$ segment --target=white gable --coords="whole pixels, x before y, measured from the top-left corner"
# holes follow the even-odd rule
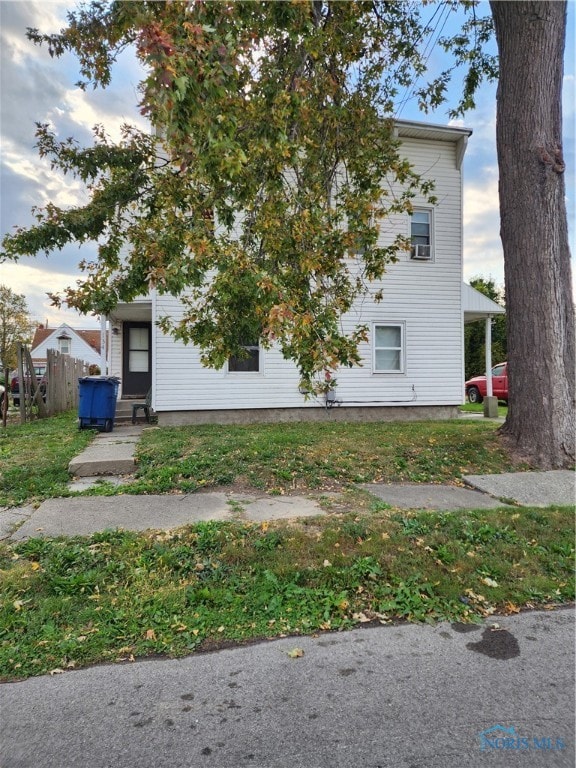
[[[59,337],[65,336],[70,339],[70,347],[69,356],[84,361],[89,364],[100,365],[101,360],[100,353],[89,344],[72,328],[64,323],[57,328],[39,344],[31,350],[31,355],[34,360],[45,360],[49,349],[60,351]]]

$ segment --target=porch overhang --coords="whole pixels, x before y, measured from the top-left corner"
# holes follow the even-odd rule
[[[130,321],[139,322],[152,322],[152,303],[149,299],[140,301],[136,300],[130,303],[119,304],[110,312],[109,317],[110,323]]]
[[[480,320],[484,320],[489,317],[505,314],[505,308],[492,300],[466,283],[462,283],[462,306],[464,323],[466,324]]]

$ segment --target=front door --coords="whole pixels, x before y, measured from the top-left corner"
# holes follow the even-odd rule
[[[123,329],[123,368],[122,391],[123,397],[135,397],[142,398],[146,396],[151,386],[151,322],[124,322]]]

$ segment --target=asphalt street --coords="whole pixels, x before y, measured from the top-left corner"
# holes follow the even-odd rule
[[[180,660],[153,660],[96,667],[0,685],[2,768],[351,768],[460,768],[492,766],[574,767],[574,609],[489,618],[482,626],[444,624],[383,626],[302,638],[288,638],[191,656]]]

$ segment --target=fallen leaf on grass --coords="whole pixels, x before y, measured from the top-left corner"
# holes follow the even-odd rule
[[[145,634],[145,639],[148,640],[156,640],[156,638],[155,631],[152,629],[148,629]]]

